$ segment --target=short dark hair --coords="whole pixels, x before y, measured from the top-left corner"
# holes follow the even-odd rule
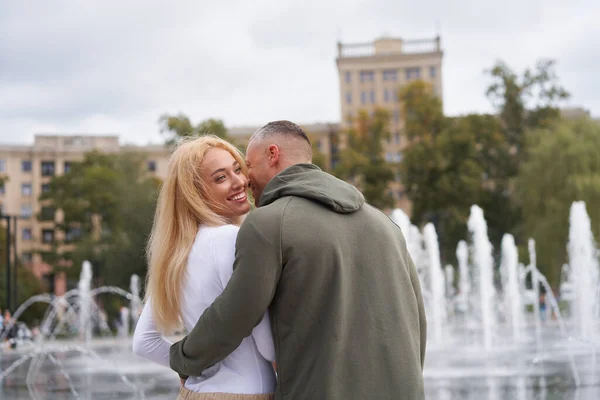
[[[298,139],[302,139],[307,142],[310,147],[311,145],[309,138],[300,126],[288,120],[279,120],[270,122],[257,130],[250,139],[250,141],[257,140],[262,140],[270,137],[274,135],[279,135],[298,138]]]

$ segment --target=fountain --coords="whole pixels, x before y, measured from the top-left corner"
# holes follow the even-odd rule
[[[423,235],[427,257],[427,264],[429,268],[428,273],[430,280],[430,292],[431,296],[430,301],[431,312],[428,326],[433,335],[431,336],[436,343],[443,343],[444,326],[446,323],[446,313],[445,284],[444,273],[441,267],[439,251],[438,238],[433,225],[430,223],[425,226]]]
[[[501,271],[505,271],[505,282],[503,282],[504,296],[504,306],[509,314],[513,338],[516,342],[522,340],[524,336],[524,321],[525,317],[521,291],[519,286],[518,267],[518,253],[513,236],[509,234],[505,234],[502,240],[502,263],[500,267]]]
[[[459,241],[456,252],[458,264],[455,291],[453,267],[447,265],[444,273],[433,245],[438,240],[432,225],[425,226],[422,233],[396,210],[393,218],[408,234],[406,238],[409,252],[420,272],[428,321],[428,345],[425,369],[427,399],[445,398],[467,399],[542,398],[554,395],[561,398],[600,399],[600,376],[597,372],[596,348],[599,338],[596,296],[587,296],[588,302],[582,305],[592,317],[591,324],[595,328],[586,339],[574,337],[576,318],[564,320],[562,308],[547,280],[537,267],[535,240],[528,240],[529,263],[526,267],[519,263],[519,255],[513,236],[508,234],[503,237],[499,261],[495,262],[482,209],[474,205],[468,223],[470,241]],[[595,254],[589,226],[582,223],[585,219],[580,216],[571,221],[571,229],[579,230],[572,242],[579,243],[584,240],[588,244],[587,251],[578,246],[579,261],[570,261],[586,268],[598,271],[597,259],[589,256]],[[570,281],[562,284],[574,296],[578,288],[574,270],[571,266],[563,268]],[[598,281],[591,277],[590,293],[598,294]],[[494,279],[495,270],[501,275],[501,285],[496,285]],[[572,312],[583,299],[573,299]],[[440,276],[446,287],[440,290]],[[440,324],[440,315],[445,317],[444,323]],[[441,314],[440,309],[448,310],[447,314]]]
[[[92,328],[90,320],[91,313],[90,296],[90,291],[92,276],[91,262],[87,261],[83,261],[82,270],[78,287],[79,289],[79,326],[81,339],[88,343],[91,338],[91,332]]]
[[[472,254],[474,270],[477,274],[475,279],[479,282],[479,290],[478,297],[479,303],[478,314],[481,320],[483,332],[483,341],[485,349],[490,349],[493,341],[493,335],[496,325],[496,309],[494,304],[495,294],[495,289],[493,283],[493,266],[494,262],[492,254],[492,247],[487,235],[487,225],[484,218],[482,209],[477,206],[472,206],[471,210],[471,214],[468,221],[468,228],[472,236],[473,243]]]
[[[132,297],[130,304],[131,316],[134,329],[138,319],[141,312],[141,300],[139,296],[139,278],[137,274],[132,274],[130,282],[130,288]]]
[[[46,380],[51,376],[62,381],[65,385],[43,393],[64,393],[68,392],[75,398],[81,398],[80,393],[86,393],[89,397],[91,388],[102,389],[92,383],[92,376],[105,376],[114,374],[115,384],[122,383],[119,398],[130,396],[134,398],[145,399],[146,395],[139,382],[135,382],[126,375],[124,369],[131,373],[131,368],[135,368],[134,377],[139,375],[136,371],[159,371],[158,377],[165,375],[165,371],[145,365],[137,366],[131,360],[130,352],[122,352],[123,348],[130,348],[128,335],[129,317],[129,309],[125,307],[121,310],[122,328],[117,338],[105,340],[93,337],[92,332],[95,325],[101,333],[109,331],[107,323],[95,300],[97,294],[110,293],[121,296],[131,304],[132,308],[139,310],[140,305],[139,292],[139,279],[134,275],[131,280],[132,294],[117,287],[106,286],[91,289],[92,269],[90,262],[84,261],[77,289],[70,290],[62,296],[47,294],[34,296],[23,303],[15,312],[11,322],[0,337],[0,341],[4,339],[6,334],[22,314],[33,304],[42,302],[48,304],[48,308],[40,326],[40,334],[37,341],[20,341],[16,349],[7,353],[0,350],[0,364],[2,368],[0,375],[0,394],[4,393],[8,396],[13,396],[3,386],[15,374],[26,377],[23,382],[30,397],[35,399],[43,397],[39,387],[39,380]],[[22,397],[18,385],[14,396]],[[47,360],[53,367],[49,369],[43,366]],[[58,335],[70,337],[66,339],[57,339]]]
[[[591,230],[591,223],[583,202],[577,202],[572,205],[570,215],[570,225],[568,249],[570,270],[569,279],[572,285],[577,288],[573,293],[574,298],[572,304],[574,311],[574,317],[578,335],[583,339],[591,339],[598,332],[597,319],[599,307],[598,300],[598,293],[600,292],[598,259]]]

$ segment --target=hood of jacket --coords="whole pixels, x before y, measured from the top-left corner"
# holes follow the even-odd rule
[[[266,186],[259,201],[259,207],[265,206],[282,197],[289,196],[303,197],[319,203],[337,213],[352,213],[358,211],[365,202],[364,196],[353,186],[323,171],[314,164],[300,163],[287,168],[274,177]]]

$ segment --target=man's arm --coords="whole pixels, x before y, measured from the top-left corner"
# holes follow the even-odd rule
[[[240,229],[237,239],[234,271],[224,291],[202,315],[190,333],[180,341],[170,347],[170,367],[182,376],[199,376],[208,367],[222,360],[237,348],[243,339],[251,334],[253,329],[261,320],[273,297],[282,269],[281,251],[280,218],[272,218],[258,210],[248,216]]]

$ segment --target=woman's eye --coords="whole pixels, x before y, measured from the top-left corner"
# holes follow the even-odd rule
[[[220,176],[216,178],[216,182],[220,182],[224,180],[226,177],[223,175]]]
[[[240,173],[242,171],[241,167],[238,167],[235,171],[236,173]]]

